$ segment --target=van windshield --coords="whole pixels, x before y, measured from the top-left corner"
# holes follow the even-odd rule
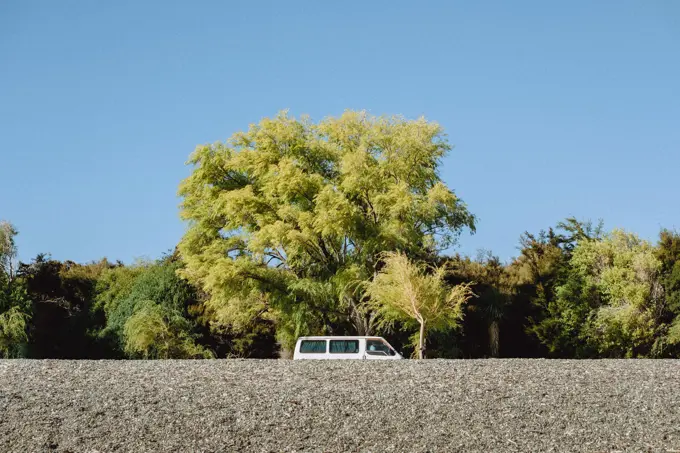
[[[387,344],[380,340],[372,340],[368,339],[366,343],[366,353],[370,355],[386,355],[393,356],[396,354],[394,350],[390,348]]]

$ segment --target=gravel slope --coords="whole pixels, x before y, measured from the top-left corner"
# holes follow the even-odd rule
[[[680,361],[586,361],[496,360],[369,362],[363,361],[329,362],[233,360],[197,361],[15,361],[0,361],[0,452],[106,452],[189,451],[318,452],[561,451],[607,452],[622,451],[680,451]]]

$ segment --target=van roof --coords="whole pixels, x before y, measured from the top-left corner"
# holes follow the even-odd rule
[[[297,339],[300,340],[314,340],[335,339],[378,339],[385,340],[379,336],[304,336]]]

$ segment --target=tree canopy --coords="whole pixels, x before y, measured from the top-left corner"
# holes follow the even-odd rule
[[[0,357],[80,359],[252,357],[261,358],[285,357],[299,335],[382,335],[407,354],[422,355],[427,344],[427,358],[526,357],[581,358],[680,357],[680,232],[663,229],[656,243],[628,231],[570,217],[542,231],[525,231],[518,239],[518,255],[505,263],[489,250],[470,257],[452,253],[462,232],[475,230],[477,219],[438,174],[451,147],[439,125],[421,118],[376,117],[363,112],[349,111],[314,123],[309,117],[295,118],[284,112],[255,124],[222,143],[198,146],[189,159],[191,173],[179,186],[181,217],[187,221],[187,231],[174,250],[156,259],[126,264],[104,258],[84,264],[40,254],[27,262],[18,261],[17,228],[7,221],[0,222]]]
[[[374,117],[362,112],[349,111],[337,118],[328,118],[316,124],[308,118],[294,119],[285,112],[233,135],[227,142],[198,147],[190,159],[194,171],[181,185],[182,217],[189,221],[189,229],[178,247],[186,266],[181,275],[211,295],[208,304],[216,322],[248,329],[253,320],[263,316],[276,322],[281,340],[289,345],[299,334],[324,331],[331,324],[365,334],[374,331],[374,316],[365,310],[356,283],[370,278],[382,268],[381,253],[398,250],[418,259],[431,259],[440,251],[452,245],[465,227],[474,230],[475,220],[463,202],[444,184],[438,174],[439,164],[450,148],[439,125],[421,119],[412,121],[397,117]]]

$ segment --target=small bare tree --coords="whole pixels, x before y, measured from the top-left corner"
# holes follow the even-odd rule
[[[419,326],[418,345],[418,358],[423,359],[425,355],[426,334],[428,330],[437,330],[457,326],[463,317],[463,305],[473,294],[468,283],[449,287],[444,280],[447,271],[446,267],[431,267],[424,264],[410,261],[407,256],[401,253],[390,252],[383,255],[385,266],[374,279],[366,284],[365,296],[369,307],[376,311],[381,326],[391,325],[397,321],[415,321]]]

